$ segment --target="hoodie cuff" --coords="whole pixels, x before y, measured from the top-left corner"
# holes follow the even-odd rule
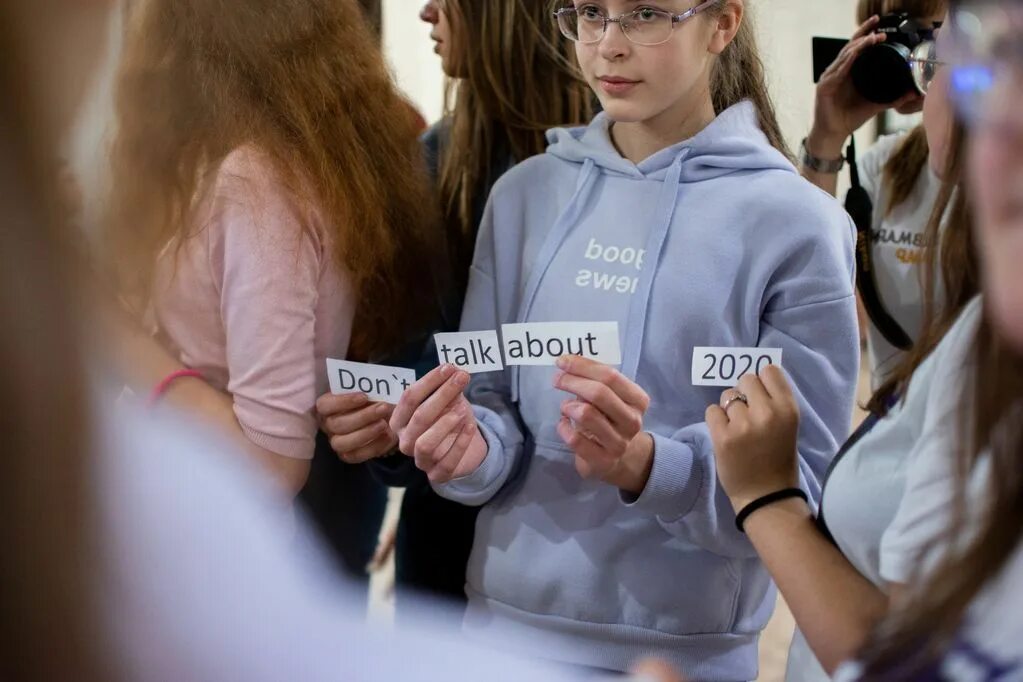
[[[487,496],[488,489],[497,479],[501,471],[501,461],[503,457],[503,445],[494,431],[487,426],[483,415],[475,407],[478,426],[487,444],[487,454],[477,469],[468,475],[455,479],[443,484],[433,486],[436,492],[442,496],[453,501],[468,505],[481,504],[478,498]]]
[[[685,516],[694,506],[699,495],[702,476],[702,464],[696,459],[692,445],[651,433],[654,443],[654,453],[651,474],[644,489],[639,496],[620,490],[620,499],[627,506],[651,513],[669,522]]]

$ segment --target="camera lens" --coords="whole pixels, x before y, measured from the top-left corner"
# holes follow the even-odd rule
[[[910,49],[904,45],[893,43],[882,43],[869,48],[863,52],[853,65],[851,72],[851,78],[855,88],[868,101],[878,104],[891,104],[916,88],[909,62],[912,55]]]

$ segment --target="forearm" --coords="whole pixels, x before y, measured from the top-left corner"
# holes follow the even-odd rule
[[[286,495],[290,497],[296,496],[304,486],[310,470],[310,460],[284,456],[262,447],[253,442],[244,431],[235,414],[232,397],[227,394],[217,390],[201,379],[188,377],[174,381],[160,400],[211,425],[229,438],[233,444],[253,462],[272,477]]]
[[[255,444],[244,432],[234,413],[232,398],[199,378],[182,377],[172,382],[160,399],[162,403],[171,405],[179,411],[190,414],[217,429],[229,438],[232,443],[272,476],[286,494],[293,497],[302,489],[308,476],[310,465],[308,460],[285,457]],[[133,326],[125,330],[120,358],[128,376],[128,380],[136,394],[145,397],[162,380],[185,366],[141,329]]]
[[[877,587],[861,575],[831,543],[818,530],[809,508],[801,500],[786,500],[761,509],[751,515],[745,522],[746,533],[778,586],[797,623],[814,653],[828,672],[832,674],[839,664],[855,656],[888,609],[888,597]]]

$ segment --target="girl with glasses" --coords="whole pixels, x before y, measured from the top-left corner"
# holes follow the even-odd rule
[[[491,330],[513,322],[617,321],[623,346],[619,368],[576,356],[559,358],[558,367],[525,366],[472,377],[447,364],[408,390],[390,418],[402,451],[426,472],[438,493],[467,505],[482,505],[468,574],[466,627],[473,635],[512,647],[525,634],[529,653],[581,666],[622,671],[640,654],[653,653],[671,661],[693,680],[749,680],[757,676],[757,639],[772,610],[774,591],[719,484],[703,415],[720,392],[699,379],[716,373],[696,347],[779,347],[805,412],[799,439],[801,471],[788,485],[814,498],[829,457],[848,430],[858,361],[851,226],[834,200],[805,183],[785,154],[745,1],[580,2],[560,7],[555,16],[603,110],[587,128],[554,130],[546,153],[516,166],[495,185],[483,216],[461,322],[462,330]]]
[[[1023,584],[1023,422],[1020,418],[1023,372],[1023,279],[1019,265],[1023,257],[1023,16],[1019,2],[978,0],[952,3],[949,22],[951,40],[942,58],[949,63],[950,89],[958,111],[971,130],[968,158],[968,183],[975,198],[976,238],[982,266],[984,298],[970,306],[976,308],[962,377],[942,388],[958,396],[962,408],[950,418],[955,427],[953,447],[920,460],[906,484],[916,501],[899,509],[902,523],[928,529],[934,539],[924,549],[912,588],[879,628],[860,656],[861,663],[843,668],[837,680],[1023,680],[1023,621],[1020,596]]]

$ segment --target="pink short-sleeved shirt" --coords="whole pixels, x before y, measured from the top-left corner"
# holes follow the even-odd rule
[[[356,301],[348,283],[333,255],[333,238],[319,210],[297,204],[293,194],[280,181],[267,157],[255,148],[243,146],[226,157],[195,206],[193,229],[187,239],[173,241],[159,258],[152,301],[159,333],[186,366],[201,371],[211,385],[232,395],[235,415],[247,436],[257,445],[283,456],[308,459],[313,456],[317,426],[314,411],[316,397],[327,390],[326,357],[346,357]]]

